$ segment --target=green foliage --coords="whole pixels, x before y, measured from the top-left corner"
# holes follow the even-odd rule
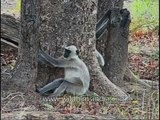
[[[9,10],[10,13],[19,14],[20,14],[21,8],[21,1],[23,0],[18,0],[15,7],[14,7],[10,9]]]
[[[14,10],[16,11],[14,12],[20,12],[21,8],[21,0],[18,0],[18,1]]]
[[[134,31],[140,28],[141,29],[147,30],[150,29],[154,29],[157,25],[158,27],[159,17],[159,7],[158,9],[159,5],[158,0],[133,0],[129,9],[131,13],[132,21],[131,26],[131,30]]]
[[[17,5],[16,3],[16,8],[19,12],[21,8],[21,0],[18,0]]]

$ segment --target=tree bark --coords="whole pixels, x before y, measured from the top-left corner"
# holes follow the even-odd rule
[[[107,41],[106,42],[105,55],[105,59],[106,63],[103,69],[104,72],[111,81],[117,85],[122,86],[123,80],[127,65],[128,65],[128,39],[129,33],[130,15],[129,11],[125,10],[121,10],[118,8],[111,10],[110,22],[109,25]]]
[[[16,86],[18,86],[19,90],[25,90],[25,91],[32,88],[33,90],[33,87],[32,87],[37,74],[37,62],[38,44],[38,39],[37,39],[39,27],[39,12],[38,14],[39,8],[39,4],[40,6],[39,0],[22,0],[21,21],[20,27],[20,41],[18,53],[18,60],[11,79]]]

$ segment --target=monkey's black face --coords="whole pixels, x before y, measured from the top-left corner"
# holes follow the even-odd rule
[[[70,50],[66,49],[65,50],[64,57],[67,58],[68,58],[71,52]]]

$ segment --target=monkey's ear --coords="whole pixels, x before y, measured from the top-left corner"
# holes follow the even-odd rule
[[[77,50],[76,49],[76,54],[79,55],[79,51]]]

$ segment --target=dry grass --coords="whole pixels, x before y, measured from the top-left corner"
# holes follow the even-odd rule
[[[132,119],[130,120],[139,119],[148,119],[155,120],[159,118],[159,91],[155,90],[145,90],[139,89],[141,90],[135,90],[130,94],[131,98],[130,100],[124,102],[120,101],[115,98],[111,97],[89,97],[85,96],[81,97],[76,96],[70,96],[66,95],[62,97],[53,99],[54,98],[46,98],[42,97],[38,99],[36,97],[28,95],[28,96],[24,95],[24,94],[19,92],[13,93],[8,94],[4,99],[2,96],[2,113],[20,111],[22,112],[27,111],[48,111],[59,112],[63,114],[79,114],[100,115],[112,115],[118,117],[116,118],[125,119]],[[35,100],[34,103],[30,102],[29,104],[26,104],[28,99],[32,99],[32,101]]]

